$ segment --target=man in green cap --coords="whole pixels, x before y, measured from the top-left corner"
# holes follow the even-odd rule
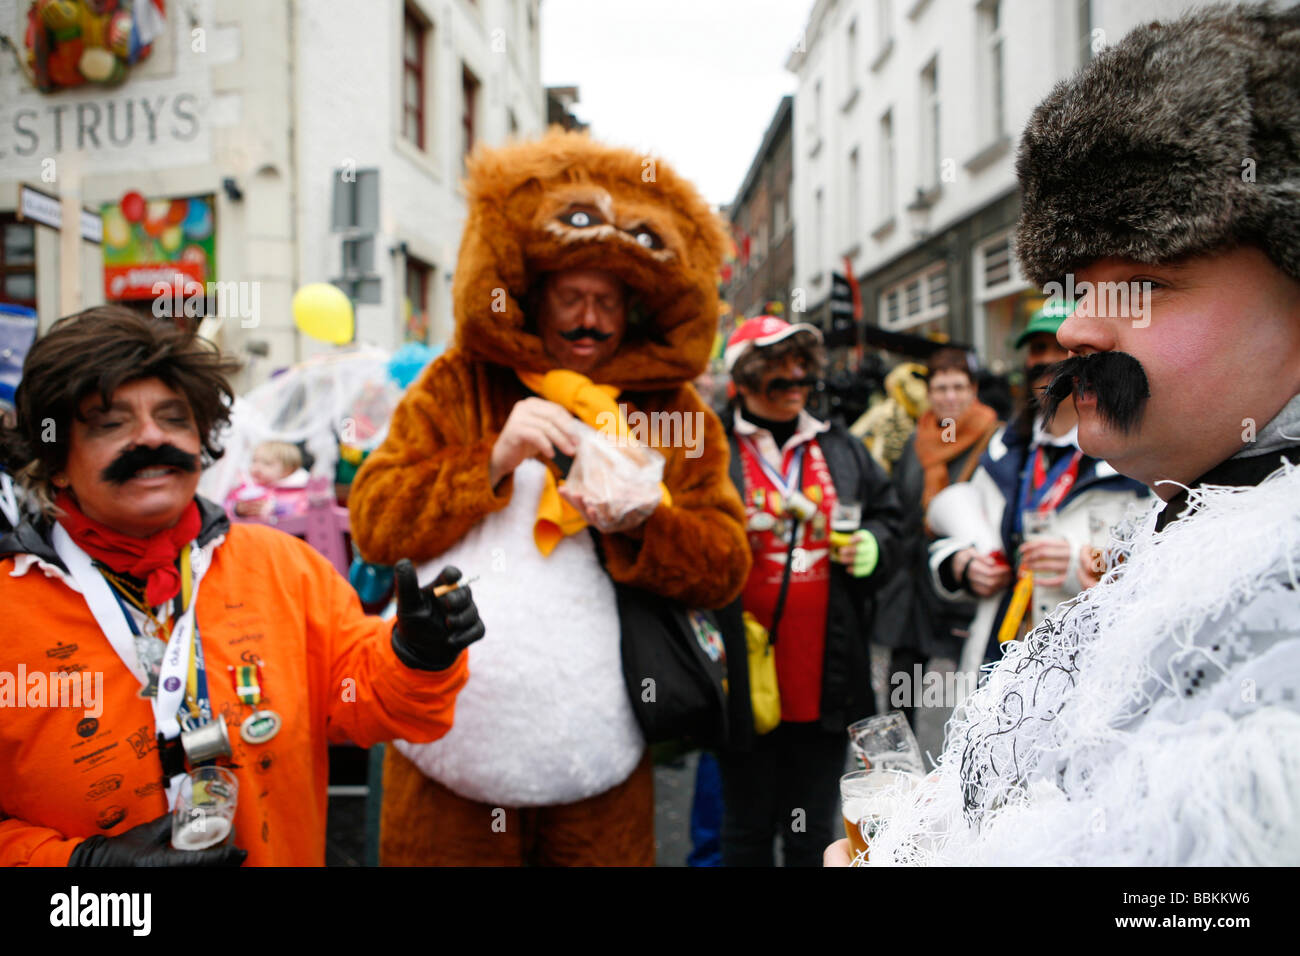
[[[941,538],[931,546],[930,564],[939,596],[954,602],[1000,595],[999,607],[985,646],[985,661],[1001,658],[998,636],[1020,635],[1047,616],[1056,605],[1096,582],[1090,541],[1121,519],[1133,502],[1150,494],[1145,486],[1116,472],[1108,463],[1082,453],[1077,440],[1077,415],[1072,403],[1063,403],[1049,422],[1041,412],[1039,397],[1051,379],[1053,364],[1069,357],[1055,334],[1075,307],[1072,302],[1052,298],[1034,313],[1016,341],[1017,348],[1027,346],[1026,369],[1027,401],[1021,412],[993,436],[970,482],[983,499],[985,516],[1000,530],[1004,554],[1011,564],[955,538]],[[1034,577],[1019,588],[1029,599],[1021,612],[1012,606],[1016,586],[1030,572]],[[1003,629],[1007,617],[1019,618]]]

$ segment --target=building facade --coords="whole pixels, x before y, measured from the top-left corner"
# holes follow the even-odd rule
[[[721,293],[737,317],[751,317],[771,311],[785,314],[790,311],[794,277],[795,226],[791,211],[793,183],[792,123],[793,96],[785,96],[781,100],[754,159],[733,202],[723,212],[730,224],[736,249],[736,257]]]
[[[1016,367],[1013,340],[1043,297],[1019,273],[1011,245],[1019,208],[1014,162],[1020,134],[1031,112],[1052,87],[1139,23],[1175,16],[1197,4],[1178,0],[818,0],[786,66],[799,77],[793,113],[795,216],[801,225],[795,258],[795,287],[806,291],[810,318],[825,325],[831,273],[848,257],[860,282],[867,341],[873,329],[972,346],[995,373]]]
[[[0,60],[0,300],[32,307],[44,329],[59,316],[108,300],[146,311],[212,319],[204,331],[247,361],[240,388],[328,346],[303,336],[292,322],[293,291],[312,282],[336,282],[355,300],[356,339],[390,349],[411,338],[440,344],[451,337],[450,280],[464,217],[463,156],[475,144],[537,133],[546,125],[546,98],[540,81],[538,0],[192,0],[136,0],[118,5],[128,20],[94,22],[94,7],[79,0],[61,6],[79,14],[80,23],[63,23],[28,0],[0,0],[0,30],[19,51]],[[37,16],[54,42],[102,43],[121,60],[109,86],[66,73],[67,87],[50,80],[64,64],[56,44],[37,70],[24,45]],[[79,235],[61,224],[89,220]]]

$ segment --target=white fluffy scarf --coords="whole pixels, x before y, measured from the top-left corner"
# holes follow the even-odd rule
[[[1149,865],[1300,864],[1300,468],[1286,464],[1257,487],[1204,487],[1193,490],[1184,516],[1154,534],[1160,502],[1118,531],[1114,544],[1125,560],[1093,589],[1063,604],[1023,641],[1015,643],[949,723],[940,767],[872,841],[871,864],[1018,864]]]

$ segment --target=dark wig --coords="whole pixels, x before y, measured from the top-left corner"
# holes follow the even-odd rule
[[[737,360],[731,372],[733,383],[751,392],[758,392],[762,385],[762,380],[769,369],[791,355],[802,355],[808,367],[808,375],[812,378],[820,378],[825,371],[827,360],[825,349],[811,332],[802,330],[769,346],[748,348]]]
[[[149,318],[121,306],[108,305],[91,308],[59,320],[30,348],[15,397],[16,426],[0,430],[0,454],[47,514],[52,497],[51,478],[66,467],[69,445],[67,437],[84,399],[97,394],[105,407],[119,387],[133,381],[155,377],[185,398],[193,414],[201,440],[204,466],[221,457],[223,451],[215,442],[216,433],[228,422],[234,394],[227,377],[239,369],[239,363],[169,320]]]

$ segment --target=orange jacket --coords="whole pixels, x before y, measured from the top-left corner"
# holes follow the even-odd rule
[[[234,842],[248,851],[247,865],[324,865],[329,743],[351,742],[364,746],[396,737],[424,743],[441,737],[452,725],[455,696],[468,678],[466,655],[445,672],[422,672],[405,667],[390,648],[391,622],[364,615],[354,592],[326,560],[300,540],[268,527],[241,523],[230,528],[201,583],[196,610],[213,709],[226,715],[239,789]],[[139,684],[103,636],[83,598],[55,573],[36,566],[14,578],[15,556],[0,558],[0,595],[4,637],[0,641],[0,674],[48,674],[62,670],[102,675],[102,714],[87,718],[85,707],[0,706],[0,864],[63,866],[80,840],[95,834],[115,835],[167,812],[151,704],[138,696]],[[228,668],[257,656],[262,662],[263,706],[277,712],[284,722],[276,737],[256,747],[241,740],[238,728],[251,709],[237,698]]]

